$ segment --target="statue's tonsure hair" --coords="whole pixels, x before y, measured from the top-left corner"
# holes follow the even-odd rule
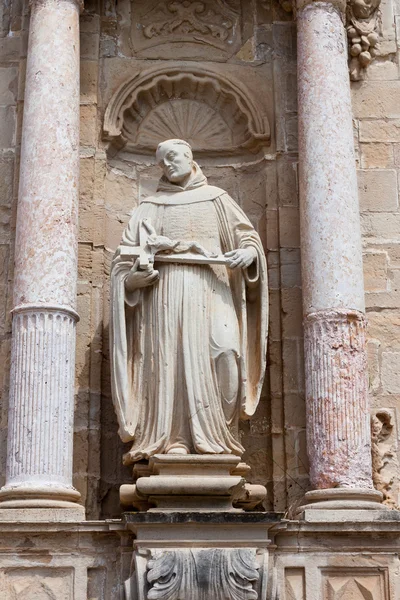
[[[169,139],[160,143],[157,148],[156,153],[156,158],[158,165],[163,160],[167,147],[171,145],[179,145],[184,146],[188,149],[184,156],[192,160],[193,156],[192,149],[189,143],[183,140],[179,139]]]

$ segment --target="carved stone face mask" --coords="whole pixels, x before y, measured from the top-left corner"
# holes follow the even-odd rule
[[[159,164],[168,180],[173,183],[181,183],[185,178],[189,176],[192,171],[193,165],[193,161],[189,147],[182,144],[171,143],[164,146],[161,152],[157,152],[158,156]]]

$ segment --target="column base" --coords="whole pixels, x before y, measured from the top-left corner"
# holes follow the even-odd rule
[[[77,504],[81,496],[79,492],[71,486],[53,486],[42,484],[30,484],[22,483],[14,485],[6,484],[0,491],[0,509],[18,509],[31,508],[38,509],[42,508],[46,509],[53,508],[65,508],[82,509],[84,515],[84,508]]]
[[[382,504],[383,494],[377,490],[361,488],[329,488],[327,489],[313,490],[305,493],[304,504],[297,510],[297,516],[299,516],[307,510],[385,510],[389,510],[386,506]]]
[[[0,505],[0,523],[59,523],[76,522],[81,523],[86,521],[85,509],[82,505],[70,503],[63,506],[53,506],[37,508],[24,505],[3,507],[2,502]]]

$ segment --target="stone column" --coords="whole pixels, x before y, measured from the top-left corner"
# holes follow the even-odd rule
[[[306,502],[317,503],[318,507],[378,506],[382,495],[372,487],[370,427],[365,340],[365,318],[361,239],[356,171],[354,152],[350,87],[347,60],[347,40],[343,22],[345,3],[340,0],[317,2],[297,0],[298,53],[298,76],[301,241],[305,352],[307,428],[311,483],[314,489],[306,495]]]
[[[78,316],[75,310],[77,273],[77,234],[79,162],[79,4],[74,0],[32,0],[26,78],[15,254],[15,271],[6,485],[0,490],[0,507],[75,507],[80,495],[72,485],[75,329]]]

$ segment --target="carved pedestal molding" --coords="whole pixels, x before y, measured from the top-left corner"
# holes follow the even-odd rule
[[[120,489],[120,497],[121,505],[127,508],[132,506],[138,510],[161,511],[178,510],[182,512],[201,511],[211,511],[216,512],[227,511],[240,512],[244,509],[252,510],[266,499],[266,490],[264,486],[246,483],[245,478],[251,469],[237,457],[232,455],[165,455],[159,454],[150,458],[149,464],[136,464],[133,469],[135,484],[123,484]]]
[[[369,418],[365,340],[364,294],[358,196],[353,140],[349,77],[347,69],[346,34],[342,19],[345,8],[345,2],[334,3],[322,2],[310,3],[300,0],[297,6],[298,46],[300,196],[301,233],[303,300],[305,335],[306,398],[308,422],[308,443],[312,485],[317,490],[306,495],[306,500],[320,506],[345,507],[358,501],[365,507],[377,506],[381,496],[372,486]]]
[[[81,496],[72,486],[72,458],[74,379],[75,329],[78,316],[75,310],[77,270],[77,222],[79,163],[79,3],[72,0],[38,0],[31,3],[31,11],[24,110],[16,239],[11,374],[6,484],[0,492],[0,507],[76,507],[73,514],[83,516],[83,509],[74,504]]]

